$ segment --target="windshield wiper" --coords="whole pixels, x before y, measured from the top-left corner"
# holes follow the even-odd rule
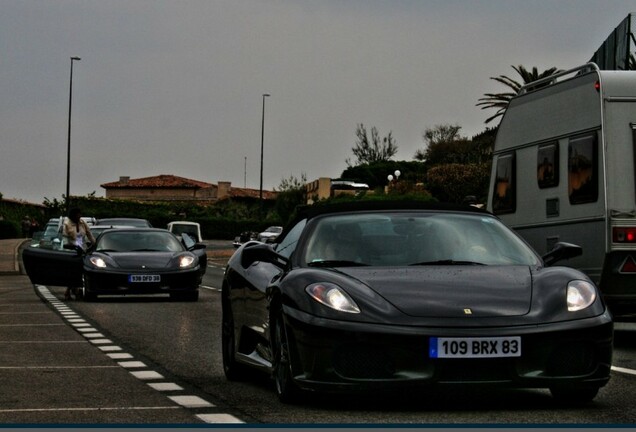
[[[421,262],[410,264],[410,266],[427,266],[432,265],[430,266],[437,265],[478,265],[483,266],[487,264],[478,262],[447,259],[445,260],[429,261]]]
[[[358,262],[354,261],[344,260],[322,260],[318,261],[313,261],[307,264],[308,266],[313,267],[343,267],[364,266],[368,266],[368,264]]]

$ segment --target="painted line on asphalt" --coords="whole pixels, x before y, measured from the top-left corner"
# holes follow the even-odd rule
[[[633,375],[636,375],[636,370],[625,368],[615,366],[611,366],[611,370],[617,372]]]
[[[184,388],[175,383],[169,382],[156,382],[165,378],[156,371],[148,370],[139,370],[147,367],[143,362],[135,361],[133,355],[126,353],[113,351],[124,351],[121,347],[114,345],[112,341],[105,338],[98,330],[94,328],[77,314],[67,305],[55,297],[46,286],[36,285],[37,289],[43,297],[52,304],[67,322],[72,327],[109,357],[114,360],[129,360],[127,361],[119,361],[117,366],[95,366],[95,368],[101,367],[114,368],[122,367],[137,378],[143,381],[155,381],[146,383],[155,390],[162,392],[173,392],[184,391]],[[213,408],[217,406],[198,396],[186,394],[185,395],[177,394],[166,397],[181,407],[192,409]],[[203,413],[195,416],[204,422],[217,424],[228,423],[244,423],[243,421],[227,413]],[[99,408],[92,409],[73,408],[65,409],[22,410],[22,411],[89,410],[95,410]],[[164,409],[165,407],[150,408],[146,407],[132,407],[123,409]],[[202,288],[215,291],[222,291],[213,287],[201,286]],[[100,408],[103,409],[119,409],[121,408]],[[78,368],[73,366],[63,368]],[[30,367],[19,367],[23,369]],[[179,408],[178,406],[168,408]]]
[[[50,412],[73,411],[115,411],[138,410],[161,410],[178,409],[178,406],[149,406],[147,407],[141,406],[139,407],[85,407],[63,408],[49,408],[15,409],[0,409],[0,413],[36,412]]]
[[[202,288],[213,291],[221,291],[221,289],[214,287],[202,285],[200,285],[200,288]]]

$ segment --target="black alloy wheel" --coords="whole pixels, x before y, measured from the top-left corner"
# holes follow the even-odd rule
[[[293,381],[291,370],[289,338],[288,339],[281,308],[279,306],[273,316],[273,322],[271,325],[271,345],[273,357],[273,374],[275,382],[276,391],[280,401],[284,403],[291,403],[298,402],[301,396],[301,391]]]
[[[228,300],[224,298],[222,308],[222,354],[223,368],[226,378],[231,381],[238,381],[245,377],[246,367],[236,361],[235,354],[235,349],[236,341],[235,336],[233,314]]]
[[[86,302],[92,301],[96,300],[97,296],[96,294],[90,291],[90,284],[87,278],[83,275],[82,278],[83,282],[83,286],[78,290],[81,292],[81,298]]]

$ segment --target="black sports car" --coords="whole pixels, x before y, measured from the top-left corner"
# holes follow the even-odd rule
[[[192,301],[198,300],[200,282],[207,269],[207,257],[204,244],[197,243],[187,235],[180,241],[175,235],[164,229],[146,228],[122,228],[107,230],[98,236],[94,244],[85,253],[81,249],[49,250],[41,248],[26,248],[22,255],[26,272],[33,284],[71,286],[80,287],[84,300],[94,300],[98,295],[145,294],[168,293],[171,297]]]
[[[435,385],[491,385],[527,388],[549,388],[556,398],[574,403],[591,401],[610,378],[614,323],[594,283],[584,274],[568,267],[551,267],[556,261],[581,254],[579,246],[560,243],[542,259],[519,237],[488,212],[473,207],[433,205],[422,203],[360,203],[341,205],[316,205],[303,209],[274,245],[250,241],[239,248],[228,263],[222,289],[222,350],[225,375],[231,380],[244,378],[249,367],[273,374],[278,397],[287,403],[306,392],[360,392]]]

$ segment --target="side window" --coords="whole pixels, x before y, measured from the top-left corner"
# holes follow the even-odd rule
[[[597,136],[595,132],[594,133],[572,138],[569,140],[568,153],[568,188],[569,200],[571,204],[580,204],[594,202],[598,200],[598,151]]]
[[[513,213],[516,209],[516,166],[514,153],[500,155],[497,159],[496,174],[494,185],[492,206],[494,214]]]
[[[281,241],[277,244],[276,248],[276,252],[281,255],[289,258],[294,251],[296,247],[298,241],[302,233],[307,222],[307,220],[303,219],[294,226]]]
[[[554,142],[543,146],[539,146],[537,156],[537,180],[539,188],[544,189],[542,188],[556,187],[559,183],[559,152],[558,143]]]

